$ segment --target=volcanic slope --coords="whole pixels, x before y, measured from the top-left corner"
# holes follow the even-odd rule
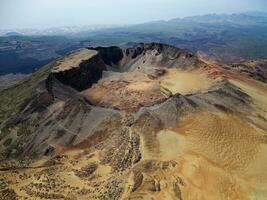
[[[243,74],[209,63],[186,51],[163,44],[152,43],[137,45],[131,48],[123,49],[116,47],[102,47],[81,49],[53,62],[39,70],[20,84],[0,93],[0,120],[1,124],[0,141],[1,156],[0,179],[0,199],[126,199],[149,199],[212,200],[216,199],[229,200],[267,199],[267,173],[265,167],[267,163],[267,86],[265,81],[260,82],[258,76],[253,79],[254,72]]]

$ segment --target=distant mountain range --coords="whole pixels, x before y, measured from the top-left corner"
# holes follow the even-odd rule
[[[122,27],[122,25],[89,25],[87,26],[68,26],[56,27],[44,29],[14,29],[0,30],[0,36],[22,35],[27,36],[41,36],[39,35],[45,36],[64,35],[74,34],[77,33],[85,31],[93,31],[105,29],[118,27]]]
[[[40,36],[41,35],[47,36],[62,35],[73,35],[85,32],[92,32],[106,30],[121,28],[132,28],[137,27],[141,25],[162,24],[183,23],[214,23],[225,24],[248,25],[253,25],[266,24],[267,16],[267,12],[260,12],[254,11],[252,12],[248,12],[233,14],[210,14],[198,16],[193,16],[181,18],[177,18],[169,20],[164,20],[149,22],[143,24],[129,25],[98,25],[76,26],[68,26],[56,27],[44,29],[16,29],[0,30],[0,36],[22,35],[26,35],[31,36],[36,35]]]
[[[267,13],[263,12],[247,12],[236,14],[213,14],[157,21],[133,25],[105,25],[83,26],[63,27],[53,28],[42,30],[4,30],[0,31],[0,63],[0,74],[15,73],[30,73],[54,59],[79,48],[91,46],[108,46],[112,45],[125,46],[133,45],[131,43],[150,42],[156,42],[169,44],[184,49],[210,57],[220,62],[229,63],[240,61],[246,59],[267,59]]]
[[[195,16],[183,18],[181,19],[179,18],[171,20],[169,21],[184,22],[188,22],[207,23],[213,23],[226,24],[247,25],[263,23],[266,23],[267,13],[263,12],[245,12],[247,13],[231,14],[210,14],[199,16]]]

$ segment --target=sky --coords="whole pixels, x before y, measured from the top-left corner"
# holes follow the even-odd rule
[[[179,17],[193,16],[198,15],[216,13],[238,13],[248,11],[267,11],[267,0],[0,0],[0,29],[16,29],[29,28],[38,29],[62,26],[75,26],[101,24],[134,24],[158,20],[166,20]]]

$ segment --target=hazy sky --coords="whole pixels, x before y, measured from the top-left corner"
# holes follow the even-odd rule
[[[211,13],[230,13],[248,11],[267,11],[267,0],[0,0],[0,29],[19,28],[45,28],[58,26],[73,25],[109,24],[127,24],[140,23],[155,20],[165,19]]]

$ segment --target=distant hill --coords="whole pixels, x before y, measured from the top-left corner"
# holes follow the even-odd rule
[[[174,19],[166,21],[158,21],[119,28],[115,28],[92,32],[81,32],[74,35],[77,37],[89,37],[96,45],[101,44],[109,45],[118,44],[124,44],[130,41],[133,42],[160,42],[169,44],[195,52],[201,51],[211,56],[217,57],[223,62],[233,62],[241,59],[262,58],[267,59],[267,13],[253,12],[248,13],[230,14],[213,14]]]
[[[200,16],[196,16],[183,18],[180,22],[187,22],[206,23],[214,23],[227,24],[246,25],[256,25],[260,23],[264,23],[266,24],[267,19],[267,15],[264,14],[266,13],[258,14],[253,12],[250,14],[251,13],[232,14],[229,15],[225,14],[211,14]]]
[[[0,37],[0,75],[12,73],[31,73],[52,60],[70,51],[85,47],[89,45],[89,43],[87,40],[83,40],[72,39],[60,36],[41,36],[37,37],[29,36],[9,36],[7,37]]]
[[[0,37],[0,74],[15,73],[30,73],[47,63],[53,59],[73,50],[84,47],[93,46],[106,46],[113,45],[124,46],[131,42],[135,43],[144,42],[157,42],[169,44],[181,48],[189,50],[195,53],[201,52],[222,62],[229,63],[239,61],[245,59],[267,59],[267,13],[263,12],[245,12],[247,13],[229,14],[213,14],[173,19],[167,21],[163,20],[128,26],[100,26],[78,27],[61,27],[44,30],[24,30],[23,34],[27,33],[33,36],[18,35],[18,32],[9,31],[5,37]],[[37,34],[47,34],[50,36],[42,36]]]
[[[267,12],[253,11],[249,11],[251,12],[245,12],[244,14],[251,16],[263,16],[267,17]]]
[[[23,35],[17,32],[8,32],[4,35],[7,36],[21,36]]]

